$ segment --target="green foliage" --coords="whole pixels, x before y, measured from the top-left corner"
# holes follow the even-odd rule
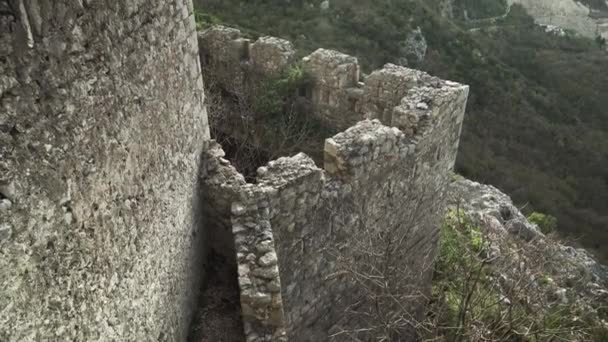
[[[470,267],[472,262],[476,262],[475,258],[469,258],[464,255],[463,251],[470,250],[478,254],[482,250],[484,243],[482,235],[478,227],[473,225],[463,210],[450,209],[445,218],[442,228],[442,234],[440,244],[441,247],[437,261],[437,270],[446,270],[449,274],[453,272],[455,267]]]
[[[200,10],[195,10],[195,16],[196,28],[199,32],[211,26],[221,24],[221,20],[215,16]]]
[[[452,182],[455,182],[460,181],[465,179],[464,177],[456,173],[452,173]]]
[[[277,77],[265,78],[261,80],[259,87],[254,98],[254,111],[258,114],[265,116],[272,116],[281,115],[289,109],[285,108],[293,101],[294,97],[298,95],[298,92],[309,86],[311,80],[309,75],[305,73],[301,65],[295,63]]]
[[[471,230],[470,235],[470,243],[472,250],[478,253],[482,250],[484,244],[483,237],[480,231],[476,230]]]
[[[255,98],[253,106],[256,113],[265,116],[272,116],[281,114],[286,104],[288,93],[288,85],[285,79],[280,78],[278,79],[268,79],[261,82]]]
[[[445,255],[440,253],[440,261],[443,258],[446,263],[455,262],[458,258],[462,258],[462,250],[463,246],[478,254],[483,250],[485,243],[483,236],[479,228],[473,224],[463,210],[450,209],[447,214],[443,224],[445,229],[443,231],[444,234],[442,242],[442,252],[449,253]]]
[[[527,256],[527,267],[540,275],[537,281],[538,286],[530,286],[530,276],[518,271],[519,259],[501,259],[489,258],[484,251],[488,246],[484,241],[483,234],[462,210],[450,209],[447,214],[441,229],[439,253],[435,266],[432,291],[432,306],[430,310],[435,318],[432,325],[446,341],[547,341],[558,340],[567,334],[573,340],[594,338],[598,341],[606,335],[606,331],[586,307],[577,305],[574,298],[569,298],[569,304],[547,302],[544,298],[555,289],[553,280],[543,272],[543,263],[531,258],[534,253],[546,254],[543,250],[533,251],[524,250],[517,252]],[[510,279],[510,285],[501,284],[500,277]],[[504,240],[501,247],[507,247],[510,242]]]
[[[539,279],[539,285],[544,286],[550,284],[552,281],[550,277],[546,275],[542,275]]]
[[[435,268],[433,295],[438,298],[441,307],[436,311],[441,312],[440,326],[446,329],[444,333],[449,340],[456,340],[467,335],[463,325],[466,321],[466,317],[472,315],[478,319],[484,319],[491,320],[498,312],[499,294],[489,281],[489,275],[486,271],[484,261],[479,256],[485,246],[482,234],[478,227],[473,224],[462,210],[450,209],[445,218],[441,231],[440,249]]]
[[[544,234],[552,233],[557,227],[557,219],[552,216],[537,212],[533,212],[528,216],[528,220],[532,223],[536,224]]]
[[[291,67],[290,67],[287,72],[287,80],[288,82],[297,86],[299,82],[302,82],[305,78],[305,74],[304,70],[301,65],[295,65]]]

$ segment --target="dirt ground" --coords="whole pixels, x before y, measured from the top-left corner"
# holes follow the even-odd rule
[[[236,263],[212,251],[209,257],[208,281],[200,299],[199,310],[192,325],[189,342],[244,342],[245,339],[240,311],[239,292],[236,268]]]

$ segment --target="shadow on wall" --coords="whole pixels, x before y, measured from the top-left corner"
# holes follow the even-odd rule
[[[233,238],[229,220],[225,220],[226,212],[229,208],[221,199],[221,194],[211,191],[209,185],[204,182],[204,176],[210,166],[206,157],[208,147],[204,152],[201,161],[196,194],[197,200],[195,218],[198,225],[198,244],[201,252],[198,257],[204,257],[204,263],[192,272],[204,272],[204,280],[200,285],[200,295],[198,303],[198,309],[191,324],[188,342],[232,341],[237,342],[244,341],[243,328],[237,276],[237,265]]]

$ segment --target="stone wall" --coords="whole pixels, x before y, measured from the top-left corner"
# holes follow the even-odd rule
[[[203,231],[197,216],[196,178],[200,149],[208,133],[197,40],[190,0],[53,1],[39,0],[0,0],[0,340],[5,341],[183,341],[186,337],[202,267]]]
[[[398,112],[395,118],[394,109],[402,98],[407,90],[417,85],[430,84],[439,84],[440,80],[421,71],[403,68],[391,63],[363,78],[357,58],[333,50],[319,49],[300,60],[301,67],[313,80],[310,89],[306,89],[304,97],[309,101],[312,107],[312,113],[326,124],[343,130],[364,119],[378,119],[387,124],[399,127],[401,123]],[[282,39],[271,37],[261,37],[254,42],[244,37],[239,30],[221,26],[215,26],[199,33],[199,46],[203,65],[209,65],[209,76],[221,85],[224,90],[236,93],[247,87],[243,85],[247,80],[275,76],[295,63],[295,52],[291,43]]]
[[[325,141],[324,164],[321,170],[306,154],[280,158],[258,169],[255,184],[236,183],[225,179],[240,179],[238,173],[218,151],[207,154],[218,171],[203,176],[203,183],[224,184],[230,188],[223,205],[232,201],[230,214],[237,258],[242,311],[248,341],[292,340],[297,341],[323,341],[333,334],[363,326],[360,320],[345,313],[356,303],[363,307],[367,305],[361,289],[341,274],[340,260],[356,256],[361,238],[370,232],[399,235],[404,243],[397,257],[407,266],[408,294],[422,296],[430,290],[430,277],[447,182],[455,161],[469,87],[432,77],[422,72],[392,65],[370,74],[363,83],[359,82],[359,69],[355,58],[331,50],[318,50],[304,60],[304,67],[317,76],[315,87],[309,95],[317,105],[315,114],[339,126],[355,125]],[[214,28],[199,35],[203,55],[209,58],[222,49],[206,49],[212,36],[222,36],[223,28]],[[219,45],[238,50],[248,47],[236,35]],[[244,76],[254,63],[245,58],[230,71]],[[420,302],[412,301],[412,316],[418,318],[422,315]],[[337,339],[350,340],[346,335],[336,335]],[[240,53],[226,52],[226,55],[249,55]]]

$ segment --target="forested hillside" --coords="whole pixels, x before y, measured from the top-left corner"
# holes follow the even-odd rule
[[[238,27],[252,36],[273,35],[292,40],[303,56],[319,47],[333,48],[358,57],[366,72],[389,62],[402,64],[406,57],[410,66],[427,71],[431,74],[471,85],[471,92],[456,170],[469,178],[495,185],[511,195],[524,212],[541,211],[557,217],[560,231],[576,239],[592,251],[608,260],[608,133],[608,56],[601,46],[601,41],[549,34],[536,25],[520,6],[513,6],[507,15],[505,0],[457,0],[453,3],[439,0],[331,0],[327,1],[275,0],[241,1],[237,0],[197,0],[201,23],[221,23]],[[408,35],[419,27],[429,48],[420,63],[408,55]],[[489,21],[478,19],[495,18]]]

